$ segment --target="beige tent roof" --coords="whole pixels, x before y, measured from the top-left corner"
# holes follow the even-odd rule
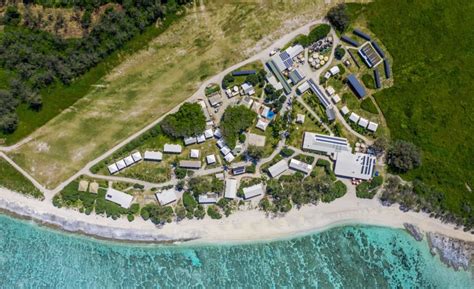
[[[88,188],[89,184],[89,182],[85,180],[82,180],[79,182],[78,191],[82,192],[86,192]]]
[[[95,182],[90,183],[89,188],[89,192],[92,193],[96,194],[98,193],[99,185],[98,183],[94,181]]]

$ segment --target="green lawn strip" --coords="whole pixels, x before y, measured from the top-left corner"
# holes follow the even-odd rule
[[[43,193],[38,189],[25,177],[19,172],[9,163],[4,159],[0,157],[0,186],[13,191],[27,195],[29,195],[39,199],[44,199]]]
[[[147,47],[150,41],[162,33],[174,22],[185,14],[180,15],[169,15],[163,21],[160,27],[152,26],[148,27],[142,34],[136,36],[128,42],[120,49],[108,56],[104,60],[77,79],[69,86],[57,83],[41,91],[44,105],[39,112],[29,109],[28,105],[22,104],[16,109],[20,120],[17,130],[11,134],[6,134],[0,133],[0,139],[4,138],[7,145],[17,142],[31,133],[35,130],[40,127],[94,89],[96,84],[101,84],[102,78],[108,74],[112,69],[121,63],[128,57],[137,51]]]

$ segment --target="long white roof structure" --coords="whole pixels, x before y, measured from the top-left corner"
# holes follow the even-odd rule
[[[270,176],[274,178],[277,177],[288,169],[288,164],[287,160],[283,159],[278,162],[270,167],[268,169]]]
[[[359,179],[366,180],[371,179],[373,174],[376,162],[376,157],[371,155],[360,153],[353,154],[349,152],[339,152],[336,157],[336,161],[334,171],[336,175],[342,177]]]
[[[291,159],[288,167],[294,170],[302,172],[306,174],[308,174],[312,172],[313,166],[304,162],[295,159]]]
[[[163,154],[161,152],[157,151],[145,151],[144,156],[144,160],[151,161],[161,161],[163,158]]]
[[[327,135],[318,134],[309,132],[305,132],[303,142],[303,149],[311,150],[315,151],[324,152],[328,154],[335,153],[343,151],[350,151],[350,147],[347,139],[339,137],[335,137]]]
[[[264,194],[264,191],[263,184],[259,183],[261,184],[257,184],[250,187],[243,188],[244,198],[247,199],[253,198],[258,196]]]
[[[174,153],[178,154],[181,153],[182,149],[182,147],[180,145],[176,144],[165,144],[164,147],[164,152],[167,153]]]
[[[166,190],[159,193],[156,193],[155,195],[158,201],[162,206],[175,202],[177,199],[176,193],[174,189],[168,189],[170,190]]]
[[[225,198],[231,199],[235,199],[236,197],[238,181],[236,179],[232,179],[226,179],[225,186]]]
[[[113,202],[119,205],[123,208],[127,209],[130,207],[133,200],[133,196],[130,195],[112,188],[108,188],[105,197],[106,200]]]

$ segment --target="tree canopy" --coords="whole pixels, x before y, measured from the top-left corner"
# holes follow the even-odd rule
[[[420,166],[421,164],[421,154],[419,149],[413,144],[409,142],[401,140],[397,140],[389,149],[387,155],[387,161],[390,167],[395,170],[403,173]]]
[[[206,120],[203,112],[201,106],[197,103],[184,103],[179,109],[176,113],[168,115],[161,123],[161,127],[164,133],[176,138],[181,137],[186,137],[195,136],[202,133],[205,129],[206,124]]]
[[[223,115],[220,126],[223,137],[229,147],[234,147],[238,137],[238,135],[250,127],[257,115],[255,112],[241,105],[231,106],[226,109]]]
[[[328,10],[327,16],[326,16],[329,22],[340,32],[344,32],[348,26],[350,22],[349,16],[348,16],[345,4],[340,4]]]

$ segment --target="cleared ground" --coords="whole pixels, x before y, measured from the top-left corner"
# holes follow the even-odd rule
[[[268,45],[271,41],[311,20],[322,16],[328,8],[322,1],[302,1],[298,5],[233,3],[228,4],[210,3],[195,8],[152,42],[148,50],[139,52],[114,70],[103,82],[103,87],[99,87],[31,135],[33,139],[10,154],[14,160],[32,174],[38,181],[51,188],[56,186],[83,167],[86,163],[100,155],[126,137],[162,115],[190,96],[197,88],[201,81]]]

